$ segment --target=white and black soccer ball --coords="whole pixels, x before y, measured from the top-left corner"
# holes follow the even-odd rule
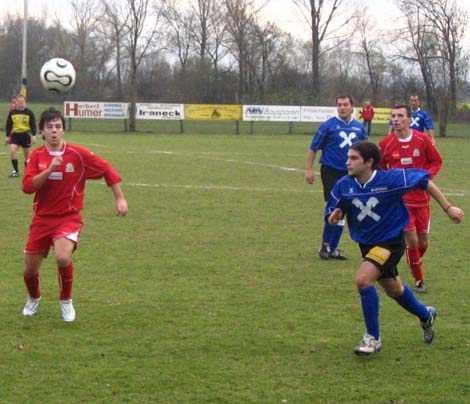
[[[42,67],[40,73],[40,78],[43,85],[46,90],[56,93],[66,93],[72,89],[75,83],[76,77],[76,72],[72,64],[67,60],[60,58],[53,58],[46,62]]]

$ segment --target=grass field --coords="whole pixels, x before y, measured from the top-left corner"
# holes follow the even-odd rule
[[[54,259],[45,260],[41,275],[44,297],[37,317],[24,319],[20,312],[27,295],[22,280],[23,250],[31,217],[32,197],[21,193],[18,180],[6,178],[11,169],[5,147],[0,158],[0,185],[3,207],[0,241],[2,291],[0,298],[2,325],[0,332],[0,403],[9,403],[315,403],[470,403],[470,369],[469,219],[457,227],[433,204],[433,227],[424,265],[430,291],[422,299],[438,309],[434,344],[424,345],[419,322],[380,292],[383,352],[371,358],[358,358],[352,353],[364,330],[358,295],[352,279],[360,261],[358,248],[345,233],[341,245],[351,260],[344,262],[322,262],[318,257],[324,204],[319,183],[309,186],[304,181],[305,156],[311,137],[303,135],[128,135],[120,133],[97,134],[72,132],[67,140],[86,146],[113,163],[124,178],[123,187],[131,209],[127,218],[115,217],[111,193],[101,181],[88,183],[82,237],[75,258],[74,300],[77,313],[77,322],[68,325],[61,320]],[[438,139],[445,165],[436,181],[448,194],[450,200],[470,213],[469,157],[470,138]],[[412,281],[404,261],[400,273],[406,282]]]

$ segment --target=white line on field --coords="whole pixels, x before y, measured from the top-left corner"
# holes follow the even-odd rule
[[[209,155],[200,155],[205,153],[181,153],[169,151],[161,150],[150,150],[145,153],[152,154],[156,154],[175,155],[186,156],[190,155],[196,157],[207,159],[215,161],[220,161],[234,163],[251,165],[261,167],[267,168],[276,169],[283,171],[303,172],[306,170],[293,167],[289,167],[271,164],[266,163],[262,163],[250,161],[246,161],[233,159],[226,159]],[[131,154],[142,153],[130,151],[127,153]]]
[[[318,188],[310,189],[277,188],[246,187],[222,185],[196,185],[174,184],[159,184],[137,183],[129,183],[125,182],[124,186],[147,188],[169,188],[195,190],[220,190],[235,191],[258,192],[288,193],[323,193],[323,190]],[[458,190],[454,190],[452,191],[448,190],[445,196],[465,197],[470,195],[470,191]],[[90,183],[106,185],[104,182],[99,182],[93,181]]]

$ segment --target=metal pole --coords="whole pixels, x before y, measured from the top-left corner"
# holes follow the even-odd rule
[[[28,18],[27,9],[27,0],[24,0],[24,5],[23,28],[23,33],[22,56],[22,83],[21,92],[26,98],[27,92],[27,58],[26,60],[27,54],[27,22]]]

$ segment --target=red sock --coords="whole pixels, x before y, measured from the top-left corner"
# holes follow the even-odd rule
[[[29,295],[32,297],[37,299],[37,298],[41,297],[41,292],[39,286],[40,280],[39,273],[37,273],[37,274],[31,277],[27,277],[23,275],[24,282],[28,290]]]
[[[420,251],[418,247],[407,247],[406,250],[407,259],[413,276],[416,281],[422,281],[424,280],[421,257]]]
[[[73,273],[73,264],[71,262],[69,266],[62,268],[58,266],[58,276],[60,291],[60,300],[71,299],[72,295]]]

